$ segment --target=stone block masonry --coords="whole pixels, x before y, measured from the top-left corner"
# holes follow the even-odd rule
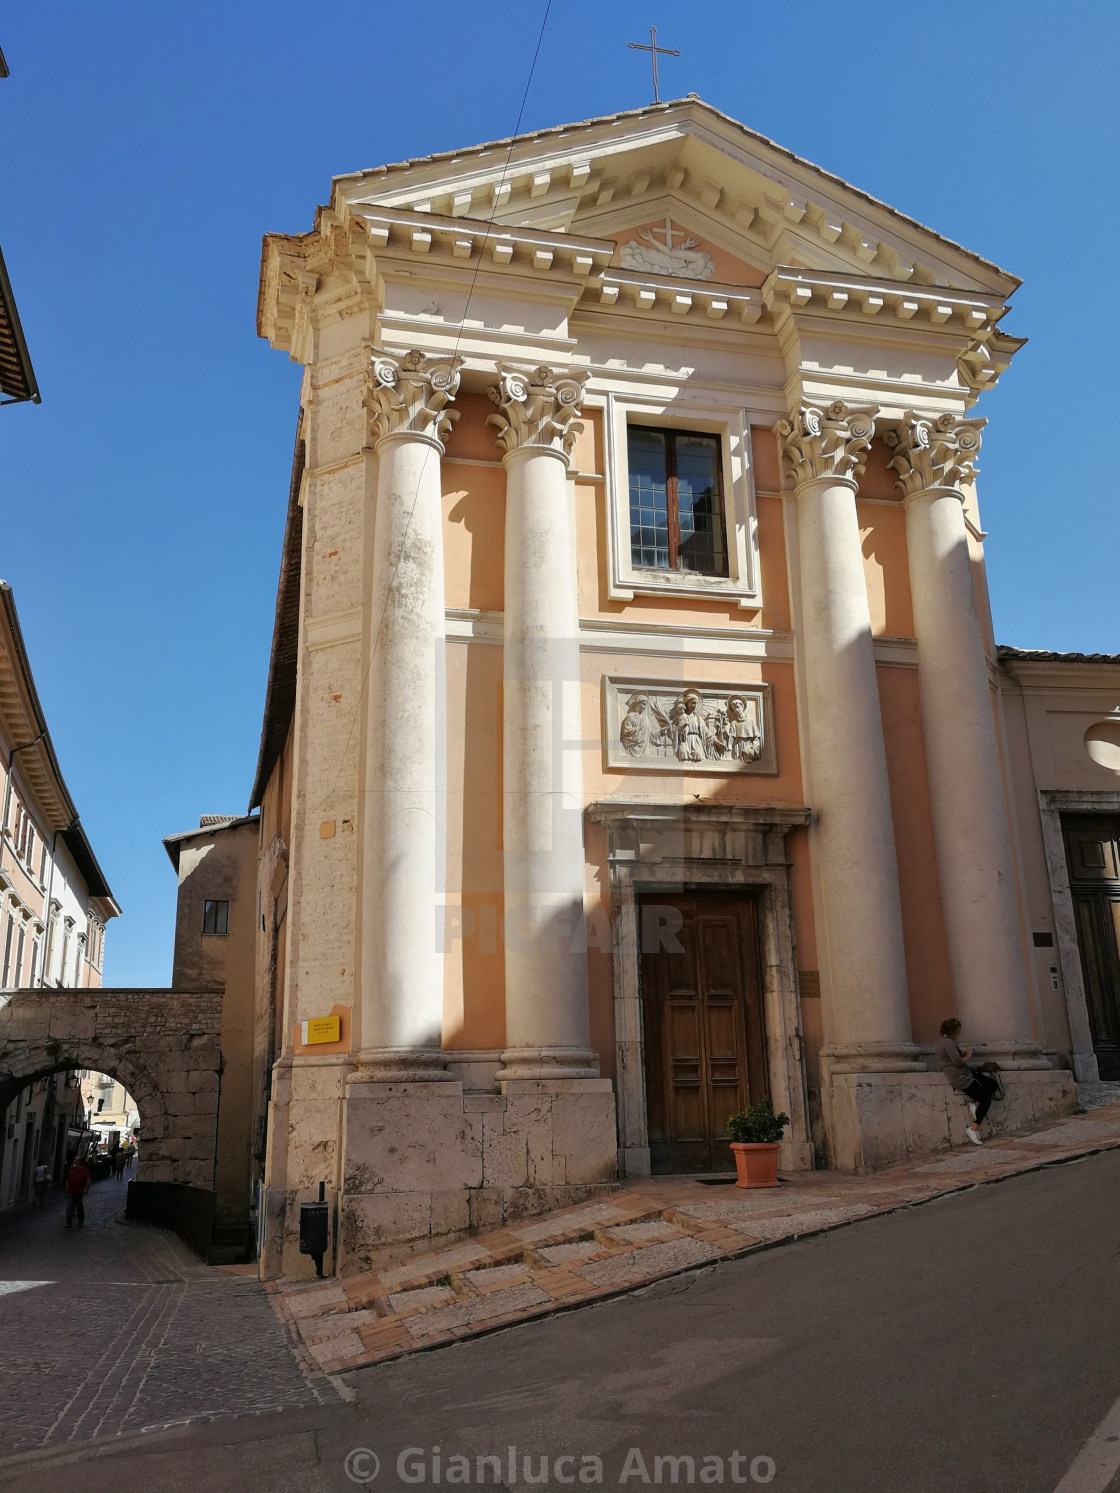
[[[20,991],[0,1000],[0,1113],[28,1082],[55,1071],[85,1069],[107,1073],[123,1084],[135,1100],[142,1120],[139,1175],[142,1180],[180,1182],[208,1189],[214,1186],[217,1117],[220,1093],[222,992],[185,992],[163,989],[100,989]]]
[[[606,1079],[508,1080],[497,1092],[465,1092],[460,1083],[359,1082],[346,1084],[341,1180],[338,1196],[338,1274],[349,1275],[465,1238],[468,1234],[599,1196],[616,1189],[614,1095]],[[306,1272],[310,1264],[297,1253],[299,1196],[270,1199],[263,1274]]]

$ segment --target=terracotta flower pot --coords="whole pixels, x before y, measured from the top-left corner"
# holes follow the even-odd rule
[[[730,1147],[735,1159],[737,1174],[736,1186],[746,1188],[780,1186],[777,1174],[779,1144],[775,1142],[767,1143],[741,1143],[731,1142]]]

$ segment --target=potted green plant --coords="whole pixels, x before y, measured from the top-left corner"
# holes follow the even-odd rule
[[[727,1123],[727,1133],[737,1169],[737,1187],[779,1187],[777,1169],[779,1144],[790,1118],[784,1112],[775,1114],[771,1098],[767,1096],[757,1103],[731,1116]]]

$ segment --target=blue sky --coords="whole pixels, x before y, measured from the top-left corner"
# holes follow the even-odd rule
[[[1,575],[14,587],[42,699],[68,782],[124,915],[107,936],[106,984],[168,983],[175,883],[160,837],[196,825],[199,812],[244,812],[255,767],[300,371],[254,335],[261,233],[307,230],[334,174],[511,133],[544,13],[543,0],[442,5],[244,0],[151,6],[135,0],[8,0],[0,37],[13,76],[0,83],[0,233],[44,401],[0,410]],[[981,412],[991,417],[980,486],[998,638],[1023,646],[1120,650],[1115,576],[1120,537],[1116,473],[1116,160],[1120,5],[1016,0],[758,3],[554,0],[521,128],[543,127],[650,102],[648,59],[625,48],[653,25],[684,56],[661,62],[663,97],[693,93],[1023,277],[1006,327],[1032,340]]]

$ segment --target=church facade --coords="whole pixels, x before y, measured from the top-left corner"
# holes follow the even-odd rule
[[[989,613],[976,476],[984,422],[971,413],[1022,344],[1001,327],[1016,278],[692,98],[338,178],[310,233],[265,238],[257,329],[305,369],[254,803],[261,811],[256,1023],[267,1145],[262,1174],[262,1273],[298,1270],[297,1208],[325,1182],[336,1220],[333,1265],[346,1272],[594,1194],[622,1176],[726,1170],[726,1117],[766,1094],[789,1115],[784,1167],[874,1168],[962,1140],[964,1107],[929,1061],[940,1021],[959,1015],[969,1044],[1004,1070],[1006,1129],[1068,1111],[1120,1042],[1120,966],[1108,963],[1120,808],[1120,660],[997,651]]]

